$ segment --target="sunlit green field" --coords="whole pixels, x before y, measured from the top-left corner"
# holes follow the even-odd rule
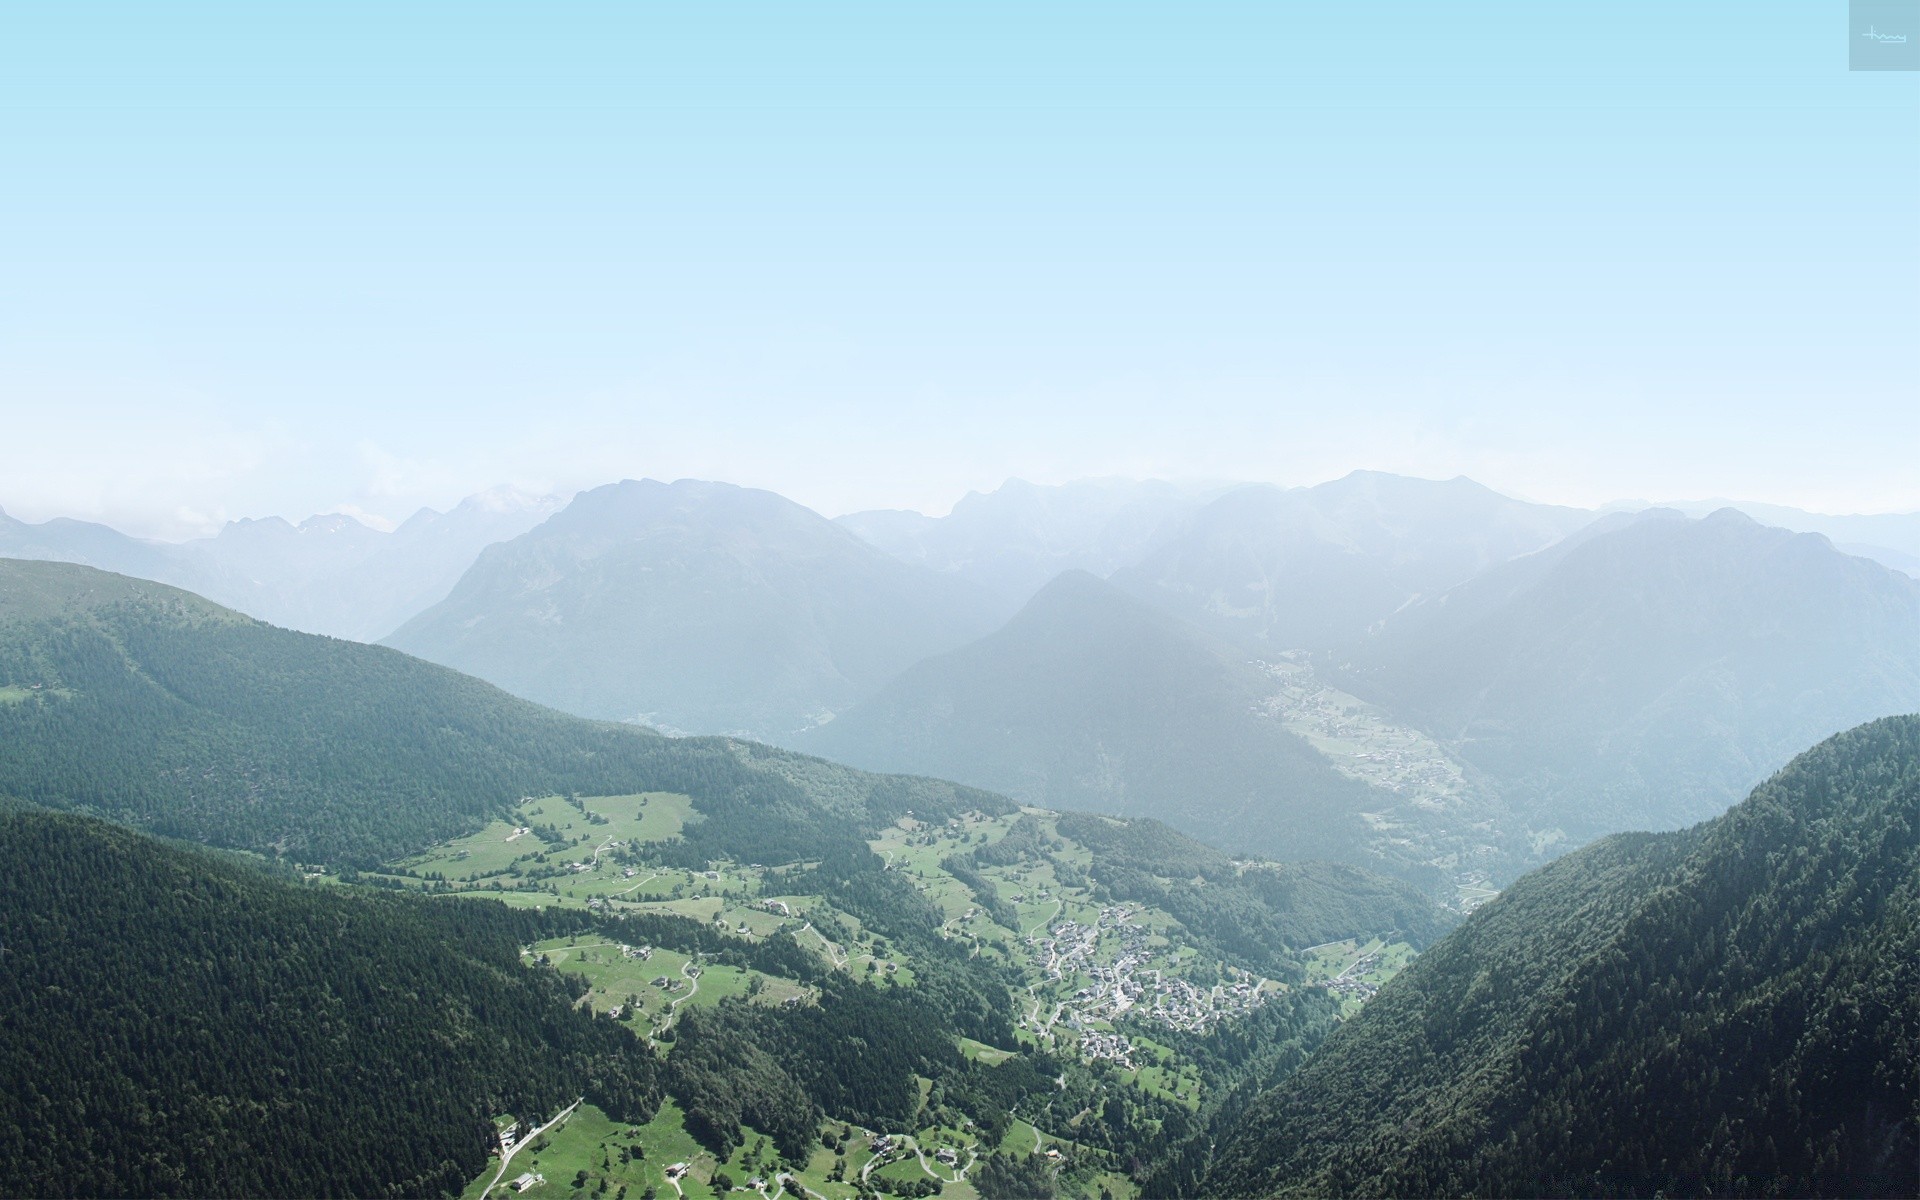
[[[481,881],[512,869],[515,865],[590,860],[596,848],[609,841],[661,842],[678,836],[692,812],[689,798],[661,792],[636,795],[580,798],[585,814],[557,795],[523,801],[509,821],[495,821],[479,831],[398,862],[395,866],[422,876],[436,873],[454,883]],[[552,827],[561,837],[561,844],[550,844],[532,832],[519,832],[534,826]]]

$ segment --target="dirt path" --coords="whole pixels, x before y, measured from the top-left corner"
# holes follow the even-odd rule
[[[656,879],[661,877],[659,873],[655,873],[647,878],[622,891],[610,893],[610,896],[621,896],[628,895]]]
[[[848,958],[839,948],[836,944],[825,938],[809,921],[803,927],[802,932],[812,932],[816,938],[821,941],[836,968],[842,968],[848,966]]]
[[[691,961],[682,964],[680,973],[690,981],[691,986],[686,994],[670,1003],[665,1022],[658,1028],[662,1032],[671,1027],[677,1015],[677,1011],[680,1006],[693,998],[697,994],[699,985],[699,976],[691,972],[693,965]]]
[[[829,1200],[825,1196],[807,1187],[796,1177],[789,1174],[784,1174],[777,1177],[778,1182],[784,1187],[796,1189],[817,1200]]]
[[[1031,940],[1039,930],[1050,927],[1052,921],[1058,918],[1064,911],[1064,900],[1056,900],[1056,907],[1055,912],[1026,932],[1025,936]]]
[[[583,1101],[585,1097],[580,1097],[547,1122],[503,1152],[499,1168],[494,1178],[483,1191],[483,1197],[491,1192],[504,1176],[512,1159],[520,1150],[569,1116]]]

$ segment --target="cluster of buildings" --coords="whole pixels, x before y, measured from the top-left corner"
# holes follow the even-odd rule
[[[1325,739],[1362,743],[1376,748],[1373,752],[1354,755],[1329,754],[1330,761],[1344,773],[1409,798],[1416,807],[1439,811],[1465,788],[1462,770],[1432,741],[1415,732],[1397,726],[1343,694],[1319,683],[1306,668],[1266,664],[1270,673],[1284,683],[1280,715],[1291,730]]]
[[[1380,964],[1380,953],[1370,951],[1358,958],[1326,985],[1333,994],[1359,999],[1364,1002],[1377,993],[1380,985],[1360,977],[1374,970]]]
[[[1056,1007],[1054,1019],[1080,1034],[1082,1055],[1088,1059],[1107,1058],[1130,1065],[1134,1047],[1124,1036],[1091,1027],[1093,1022],[1112,1022],[1131,1012],[1174,1028],[1202,1032],[1222,1019],[1251,1011],[1265,1001],[1264,980],[1240,972],[1221,985],[1203,988],[1151,964],[1157,956],[1150,942],[1151,931],[1133,919],[1137,912],[1124,905],[1103,906],[1095,924],[1088,925],[1069,919],[1056,922],[1043,938],[1030,939],[1043,974],[1050,982],[1084,976],[1089,982]],[[1103,945],[1111,949],[1109,963],[1100,962]],[[1042,1033],[1053,1022],[1039,1022]]]
[[[1193,1032],[1204,1032],[1212,1025],[1227,1018],[1251,1012],[1265,1001],[1264,981],[1249,977],[1203,989],[1182,978],[1165,979],[1146,1015],[1168,1026]]]
[[[1134,1066],[1132,1059],[1134,1047],[1130,1040],[1122,1034],[1087,1029],[1082,1034],[1080,1045],[1081,1055],[1087,1060],[1104,1059],[1114,1061],[1123,1067],[1130,1068]]]

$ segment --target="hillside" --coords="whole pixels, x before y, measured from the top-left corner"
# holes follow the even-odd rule
[[[1576,842],[1625,828],[1670,828],[1716,815],[1806,744],[1867,719],[1920,709],[1920,584],[1873,562],[1840,553],[1822,537],[1763,527],[1730,509],[1697,521],[1664,511],[1606,519],[1566,543],[1504,565],[1431,601],[1410,606],[1345,653],[1344,686],[1430,732],[1488,775],[1535,829],[1560,829]]]
[[[955,1171],[1022,1172],[1037,1139],[1069,1152],[1039,1165],[1046,1192],[1133,1195],[1143,1165],[1189,1138],[1233,1092],[1290,1072],[1333,1026],[1454,920],[1409,887],[1350,867],[1237,860],[1154,823],[1026,810],[902,811],[884,829],[799,853],[757,844],[752,862],[706,841],[686,796],[656,794],[532,799],[490,827],[360,877],[383,886],[587,912],[602,936],[549,938],[530,948],[531,959],[587,982],[586,1002],[661,1045],[674,1109],[645,1130],[606,1129],[569,1156],[612,1186],[665,1189],[662,1153],[695,1164],[687,1194],[702,1198],[713,1180],[793,1172],[810,1191],[837,1200],[895,1185],[955,1184]],[[956,1154],[945,1168],[869,1144],[874,1134]],[[631,1163],[620,1150],[637,1140],[648,1155]]]
[[[1618,835],[1526,877],[1400,975],[1302,1069],[1226,1130],[1202,1194],[1393,1195],[1912,1195],[1920,1180],[1920,717],[1898,717],[1856,728],[1808,751],[1723,817],[1680,833]]]
[[[581,1096],[630,1120],[645,1120],[661,1096],[660,1066],[628,1032],[577,1008],[565,978],[520,968],[518,944],[581,926],[579,918],[515,913],[497,905],[446,906],[293,884],[93,820],[43,813],[0,813],[0,1150],[8,1161],[5,1194],[39,1196],[206,1196],[427,1195],[456,1192],[485,1164],[486,1132],[495,1113],[548,1113]]]
[[[116,1135],[100,1112],[155,1108],[157,1079],[191,1098],[147,1119],[142,1133],[70,1186],[79,1192],[200,1193],[225,1176],[260,1194],[388,1191],[372,1175],[397,1170],[401,1193],[487,1183],[489,1128],[474,1112],[548,1116],[571,1094],[588,1095],[577,1158],[531,1147],[529,1165],[664,1191],[666,1154],[699,1164],[681,1194],[705,1200],[725,1177],[791,1170],[829,1200],[981,1172],[1131,1196],[1136,1174],[1241,1090],[1279,1079],[1452,920],[1412,887],[1348,866],[1272,863],[1222,853],[1154,823],[1020,809],[1000,796],[925,778],[876,775],[728,738],[677,739],[563,716],[391,650],[274,629],[175,589],[60,563],[0,563],[0,796],[106,814],[180,836],[315,864],[332,893],[160,845],[95,821],[45,813],[21,815],[5,843],[32,861],[9,864],[4,955],[33,954],[22,1046],[141,1046],[100,1066],[77,1058],[57,1090],[34,1083],[33,1061],[17,1047],[0,1080],[20,1103],[36,1192],[50,1163]],[[511,1090],[467,1046],[496,1045],[517,1071],[525,1057],[464,1013],[471,1002],[564,1052]],[[409,1156],[356,1157],[352,1129],[405,1103]],[[581,1050],[550,1026],[573,996],[632,1031]],[[338,1118],[281,1136],[277,1089],[331,1089]],[[940,1169],[894,1150],[847,1154],[852,1129],[962,1156]],[[222,1039],[248,1055],[245,1064],[177,1066]],[[204,1094],[217,1146],[179,1136]],[[552,1013],[476,988],[562,999]],[[413,1038],[456,1046],[442,1073]],[[486,980],[461,967],[471,922]],[[269,1143],[246,1171],[224,1156]],[[368,1081],[399,1075],[407,1085],[367,1096]],[[1059,1161],[1032,1156],[1044,1139],[1069,1149]],[[407,951],[423,937],[447,943],[433,955]],[[370,888],[419,894],[369,903]],[[565,987],[526,980],[553,970]]]
[[[1291,649],[1323,649],[1346,643],[1417,596],[1436,594],[1512,557],[1541,549],[1592,520],[1591,512],[1515,501],[1464,478],[1441,482],[1363,471],[1311,488],[1244,486],[1209,503],[1159,540],[1149,554],[1113,575],[1116,585],[1252,653],[1270,657]]]
[[[1050,583],[1004,628],[971,645],[913,666],[874,696],[793,744],[855,765],[958,779],[1046,807],[1153,817],[1200,837],[1271,856],[1355,858],[1366,834],[1360,811],[1391,805],[1392,797],[1339,774],[1306,744],[1259,708],[1274,687],[1267,674],[1199,632],[1084,572],[1068,572]]]
[[[0,560],[0,793],[46,806],[92,812],[173,836],[316,861],[370,862],[473,830],[526,795],[566,790],[608,794],[661,788],[693,793],[717,813],[751,806],[754,822],[714,822],[711,838],[761,838],[802,848],[818,837],[822,818],[861,823],[900,806],[936,807],[939,795],[990,808],[1006,802],[925,781],[892,781],[721,739],[669,740],[639,729],[570,718],[397,651],[273,628],[176,589],[65,564]]]
[[[981,597],[962,582],[895,559],[809,510],[767,492],[689,480],[670,484],[633,480],[580,494],[567,508],[524,536],[487,549],[446,599],[388,637],[388,644],[462,670],[564,711],[605,719],[639,719],[673,731],[741,733],[766,738],[790,734],[839,711],[914,661],[959,645],[989,627]]]

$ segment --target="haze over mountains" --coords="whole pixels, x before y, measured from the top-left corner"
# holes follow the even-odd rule
[[[1750,501],[1713,499],[1688,501],[1669,501],[1654,505],[1639,503],[1610,505],[1605,508],[1632,511],[1653,507],[1669,508],[1697,518],[1727,508],[1735,509],[1764,524],[1798,532],[1824,534],[1846,553],[1875,560],[1911,576],[1920,577],[1920,513],[1834,514],[1816,513],[1781,505]]]
[[[1320,572],[1351,587],[1352,619],[1294,604],[1215,614],[1239,645],[1150,599],[1201,595],[1062,572],[994,630],[993,599],[960,572],[902,562],[779,496],[716,484],[632,482],[590,492],[530,531],[485,550],[448,598],[408,626],[476,656],[493,640],[561,686],[669,683],[719,721],[757,705],[763,720],[812,719],[800,700],[832,695],[837,715],[788,739],[803,749],[959,780],[867,771],[730,737],[681,737],[563,714],[395,649],[282,630],[169,586],[63,562],[0,561],[1,987],[19,1018],[0,1027],[8,1143],[29,1191],[156,1194],[485,1191],[502,1111],[526,1121],[584,1098],[577,1149],[533,1141],[555,1178],[666,1189],[665,1163],[697,1160],[679,1194],[721,1200],[741,1178],[857,1200],[856,1172],[923,1194],[935,1177],[984,1197],[1349,1194],[1909,1194],[1920,1180],[1914,915],[1920,716],[1877,720],[1804,754],[1731,812],[1681,832],[1612,836],[1525,877],[1465,919],[1436,905],[1596,833],[1711,814],[1807,730],[1920,698],[1920,584],[1831,544],[1725,512],[1612,514],[1496,563],[1536,519],[1451,484],[1371,481],[1262,508],[1282,535],[1261,554],[1167,554],[1189,527],[1232,528],[1217,499],[1169,522],[1146,553],[1176,581]],[[1410,532],[1422,490],[1470,497],[1451,541]],[[1261,849],[1391,867],[1399,881],[1347,864],[1260,861]],[[870,1154],[878,1132],[920,1139],[888,1163]],[[232,851],[173,848],[97,818]],[[1306,631],[1345,643],[1252,649]],[[1000,780],[1042,809],[966,785]],[[1196,843],[1160,822],[1210,832],[1226,849]]]
[[[471,496],[444,514],[424,508],[387,534],[340,513],[312,517],[296,525],[277,517],[230,522],[215,536],[177,544],[135,539],[103,525],[61,518],[34,525],[0,515],[0,556],[73,562],[178,586],[284,627],[363,641],[373,641],[448,592],[485,545],[523,533],[560,507],[556,500],[501,488]]]
[[[1080,570],[1103,577],[1137,560],[1172,532],[1176,524],[1223,490],[1225,486],[1111,479],[1083,480],[1047,488],[1016,479],[989,493],[969,492],[941,519],[903,510],[871,510],[841,516],[838,523],[899,558],[967,579],[998,599],[1006,617],[1062,571]]]
[[[1375,636],[1353,643],[1333,673],[1350,688],[1439,737],[1494,778],[1536,826],[1562,827],[1578,842],[1614,829],[1676,827],[1716,815],[1735,794],[1778,767],[1795,748],[1877,716],[1920,710],[1920,581],[1837,550],[1822,536],[1768,528],[1729,508],[1695,521],[1665,510],[1609,519],[1562,544],[1510,563],[1390,617]]]
[[[1273,690],[1270,676],[1215,639],[1084,571],[1068,571],[1050,582],[1002,629],[964,648],[922,661],[837,719],[791,742],[801,749],[872,769],[907,771],[963,780],[1045,806],[1156,817],[1209,840],[1279,857],[1354,857],[1363,832],[1359,811],[1391,805],[1392,797],[1340,774],[1313,748],[1260,709]]]
[[[1356,473],[1309,489],[1248,486],[1233,490],[1191,516],[1177,534],[1114,575],[1115,583],[1253,652],[1328,647],[1347,641],[1418,596],[1435,594],[1501,562],[1542,548],[1594,519],[1587,511],[1517,502],[1463,478],[1439,483],[1371,472]]]
[[[533,699],[585,716],[644,721],[670,730],[784,736],[816,723],[928,654],[944,652],[992,628],[985,601],[969,584],[889,556],[810,510],[769,492],[691,480],[668,484],[648,480],[619,483],[580,494],[563,511],[526,534],[485,551],[447,598],[413,619],[386,640],[396,647],[457,667]]]
[[[0,523],[0,553],[93,563],[182,585],[274,622],[386,642],[567,712],[687,733],[739,733],[869,765],[948,776],[1031,800],[1154,816],[1208,837],[1229,831],[1275,853],[1323,852],[1415,873],[1505,879],[1546,856],[1616,828],[1675,826],[1716,814],[1804,744],[1864,719],[1920,708],[1920,655],[1911,578],[1836,549],[1821,535],[1791,535],[1735,517],[1592,512],[1512,500],[1465,479],[1429,481],[1359,471],[1316,487],[1181,485],[1100,480],[1047,488],[1021,482],[965,498],[944,518],[875,510],[832,521],[771,493],[704,481],[629,481],[581,493],[570,504],[492,493],[381,534],[343,517],[234,523],[215,538],[169,547],[80,522]],[[1901,545],[1906,517],[1783,516]]]

